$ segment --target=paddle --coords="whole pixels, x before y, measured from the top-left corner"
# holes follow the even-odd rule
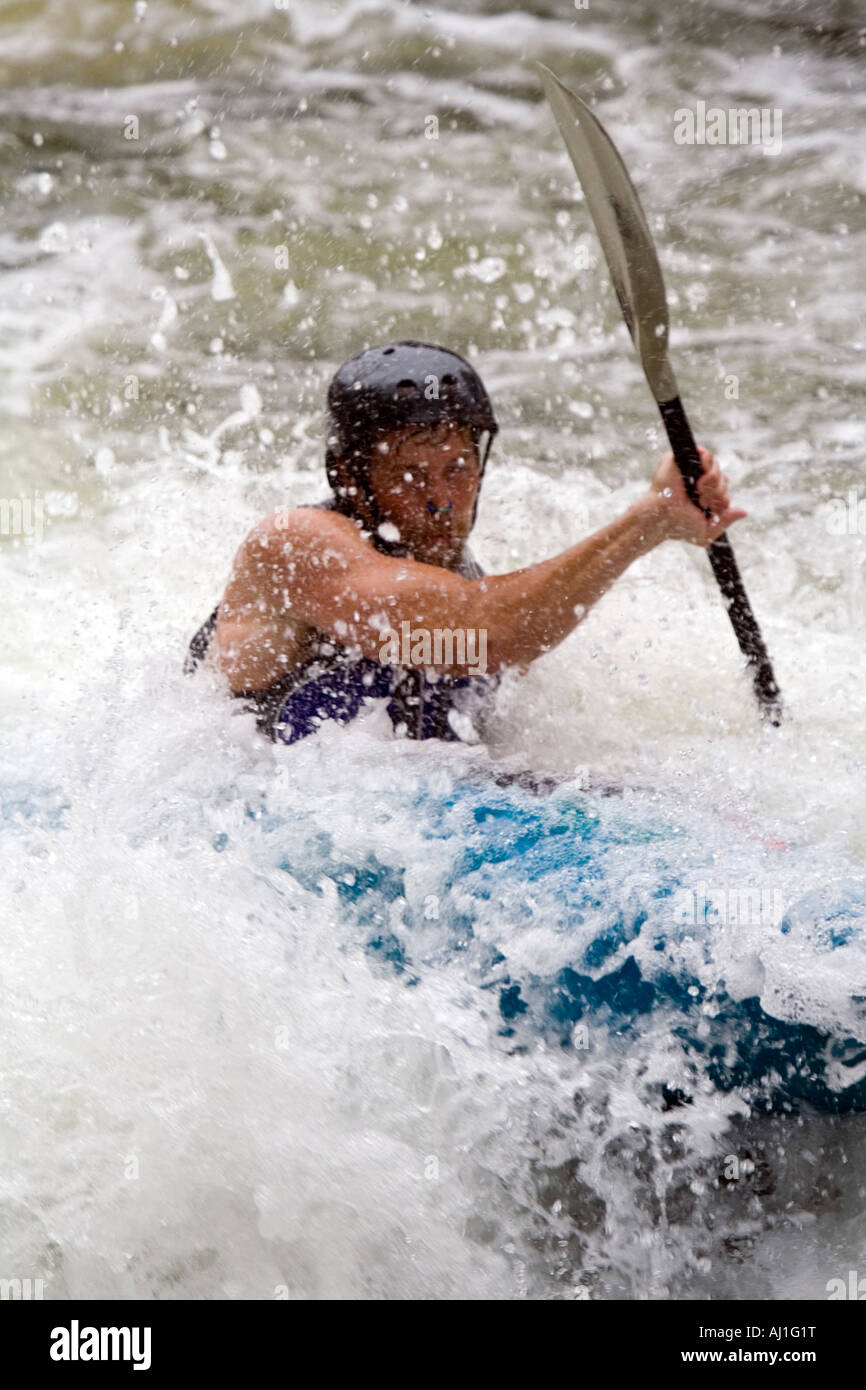
[[[668,358],[668,311],[664,283],[655,246],[636,192],[618,152],[593,112],[545,65],[536,63],[546,94],[582,188],[602,246],[619,303],[665,425],[671,447],[691,501],[699,505],[696,484],[703,469]],[[782,702],[765,644],[745,591],[729,539],[725,533],[708,547],[708,555],[741,650],[749,665],[762,716],[776,726],[781,722]]]

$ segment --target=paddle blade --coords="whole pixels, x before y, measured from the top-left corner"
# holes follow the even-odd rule
[[[536,63],[546,94],[576,172],[597,231],[618,299],[652,392],[658,402],[674,399],[679,392],[668,361],[668,313],[664,283],[653,240],[635,189],[614,144],[588,106],[542,63]]]

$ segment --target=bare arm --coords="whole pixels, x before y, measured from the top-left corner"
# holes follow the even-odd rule
[[[462,629],[486,630],[488,670],[526,665],[564,640],[631,562],[668,538],[681,538],[705,545],[744,513],[731,510],[725,482],[710,454],[703,451],[705,473],[699,484],[702,500],[718,514],[713,523],[689,502],[671,456],[665,456],[645,497],[610,524],[552,559],[503,575],[470,581],[442,568],[382,555],[363,540],[352,520],[330,512],[302,508],[264,522],[248,536],[235,564],[241,592],[254,593],[257,622],[277,626],[290,598],[292,616],[377,660],[390,629],[399,633],[402,622],[430,631]],[[243,617],[240,611],[228,618],[221,642],[224,667],[233,683],[227,641],[242,639]],[[452,674],[464,674],[463,666],[456,664],[441,668]]]
[[[487,631],[487,668],[492,671],[508,665],[526,665],[563,640],[633,560],[660,540],[656,519],[645,502],[637,504],[617,520],[553,559],[502,575],[470,580],[438,567],[381,555],[364,542],[352,522],[340,516],[298,510],[291,514],[274,571],[284,571],[280,587],[292,593],[292,609],[310,625],[335,635],[341,642],[358,647],[363,655],[377,660],[389,630],[399,632],[404,621],[413,629]],[[459,675],[460,667],[445,668]]]

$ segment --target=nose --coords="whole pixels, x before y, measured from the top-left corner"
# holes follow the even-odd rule
[[[452,488],[453,480],[448,459],[433,459],[427,474],[427,509],[433,517],[439,514],[446,517],[452,510]]]
[[[431,517],[450,515],[452,510],[451,488],[444,467],[438,458],[429,470],[427,480],[427,495],[426,510]]]

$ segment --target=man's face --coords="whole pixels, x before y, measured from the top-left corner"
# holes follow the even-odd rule
[[[469,430],[450,421],[433,427],[396,431],[375,445],[369,469],[370,486],[384,519],[396,527],[414,560],[448,568],[458,563],[471,528],[480,479],[479,458]]]

